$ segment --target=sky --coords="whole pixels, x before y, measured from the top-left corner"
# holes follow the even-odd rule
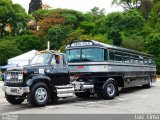
[[[115,5],[112,5],[112,0],[42,0],[43,5],[44,4],[48,4],[49,5],[53,8],[64,8],[76,10],[83,12],[85,12],[90,11],[94,6],[95,8],[95,6],[100,8],[101,9],[105,8],[107,14],[108,13],[119,11],[122,11],[123,10],[122,8]],[[26,12],[28,12],[29,4],[31,0],[11,0],[14,2],[12,3],[16,3],[20,4],[25,8]]]

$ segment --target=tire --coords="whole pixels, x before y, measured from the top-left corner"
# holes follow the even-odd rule
[[[102,91],[97,89],[96,92],[98,98],[101,99],[103,98]]]
[[[58,101],[57,93],[52,93],[49,103],[52,104],[56,104]]]
[[[26,99],[18,99],[18,97],[17,96],[7,95],[5,92],[5,97],[8,102],[14,105],[19,104],[20,104]]]
[[[28,102],[33,106],[40,107],[44,106],[48,104],[50,99],[50,93],[49,89],[45,83],[41,82],[39,83],[35,83],[31,88],[31,90],[28,96]]]
[[[89,91],[84,91],[86,92],[76,92],[75,95],[80,98],[89,98],[91,94],[90,93]]]
[[[142,88],[151,88],[152,84],[152,83],[151,79],[150,79],[148,84],[142,85]]]
[[[101,91],[101,95],[103,99],[114,99],[115,95],[116,97],[117,91],[118,89],[116,84],[114,80],[107,80],[104,84],[102,90]]]

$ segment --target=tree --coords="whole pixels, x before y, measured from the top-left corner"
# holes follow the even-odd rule
[[[112,4],[115,4],[120,6],[124,8],[123,9],[127,10],[137,8],[140,6],[142,0],[112,0]]]
[[[149,35],[147,40],[146,43],[146,49],[148,52],[149,53],[154,55],[156,59],[157,71],[160,75],[160,33],[153,33]]]
[[[145,19],[148,19],[148,17],[153,5],[153,2],[150,0],[142,0],[140,7],[140,10],[142,14]]]
[[[87,34],[91,34],[93,30],[94,26],[95,28],[95,23],[93,22],[83,21],[85,22],[81,22],[80,24],[80,28],[86,31],[84,32]]]
[[[105,13],[105,9],[104,8],[102,9],[97,8],[99,7],[95,7],[91,9],[91,13],[94,15],[104,15]]]
[[[20,36],[13,38],[15,40],[16,44],[16,45],[20,51],[21,50],[24,54],[24,52],[27,52],[34,49],[36,50],[40,50],[43,49],[42,43],[39,37],[35,35],[24,35]]]
[[[47,17],[51,14],[51,12],[53,11],[44,9],[40,9],[35,11],[32,13],[33,18],[34,17],[36,21],[36,22],[40,21]]]
[[[12,18],[13,14],[12,1],[10,0],[0,0],[0,37],[1,39],[4,35],[5,28],[7,24],[9,24]]]
[[[59,25],[61,25],[64,21],[64,19],[59,15],[61,14],[56,13],[52,13],[47,17],[43,19],[43,20],[38,22],[39,27],[40,25],[40,29],[41,30],[37,31],[37,34],[41,37],[43,37],[46,33],[47,35],[48,30],[54,26]]]
[[[10,22],[10,24],[12,28],[12,35],[20,35],[21,33],[25,33],[25,32],[27,28],[27,23],[31,18],[31,16],[27,15],[27,12],[26,14],[25,10],[21,5],[17,4],[14,4],[12,5],[14,13],[12,18]]]
[[[29,9],[28,13],[30,14],[39,9],[42,9],[42,0],[31,0],[30,4],[29,5]]]
[[[108,39],[112,40],[113,41],[113,45],[120,46],[121,46],[122,38],[121,39],[121,34],[119,30],[113,30],[111,31],[110,31],[108,35]]]
[[[17,47],[14,41],[4,39],[0,41],[0,54],[1,52],[0,57],[0,65],[6,65],[7,64],[7,60],[20,54],[21,52]]]
[[[64,28],[66,27],[60,26],[54,26],[50,29],[49,30],[46,36],[45,37],[46,42],[49,41],[51,42],[51,49],[57,50],[60,49],[60,48],[62,44],[62,43],[66,37],[67,33],[67,29]]]

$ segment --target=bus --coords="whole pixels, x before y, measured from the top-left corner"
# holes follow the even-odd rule
[[[88,89],[82,92],[79,88],[79,91],[76,91],[75,95],[79,97],[87,97],[91,95],[96,93],[99,98],[109,99],[113,99],[116,95],[120,95],[118,93],[118,88],[127,88],[137,86],[141,86],[145,88],[150,88],[152,84],[152,83],[156,81],[156,69],[155,60],[154,56],[144,53],[133,50],[128,49],[111,45],[102,43],[94,40],[85,40],[81,41],[74,41],[70,43],[70,44],[66,46],[65,52],[69,67],[72,80],[78,83],[80,83],[79,86],[88,85]]]

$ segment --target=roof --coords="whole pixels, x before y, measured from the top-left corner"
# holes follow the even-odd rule
[[[66,48],[67,49],[80,48],[85,47],[86,48],[87,47],[88,49],[88,46],[93,47],[98,47],[110,49],[119,50],[125,52],[129,52],[134,54],[138,54],[150,57],[152,57],[154,56],[146,53],[145,53],[133,50],[129,49],[116,46],[108,44],[107,44],[93,40],[84,40],[80,41],[74,41],[69,44]],[[93,45],[90,44],[86,45],[82,45],[78,46],[77,44],[77,46],[73,46],[73,44],[77,43],[81,43],[79,42],[91,42],[92,44]]]

